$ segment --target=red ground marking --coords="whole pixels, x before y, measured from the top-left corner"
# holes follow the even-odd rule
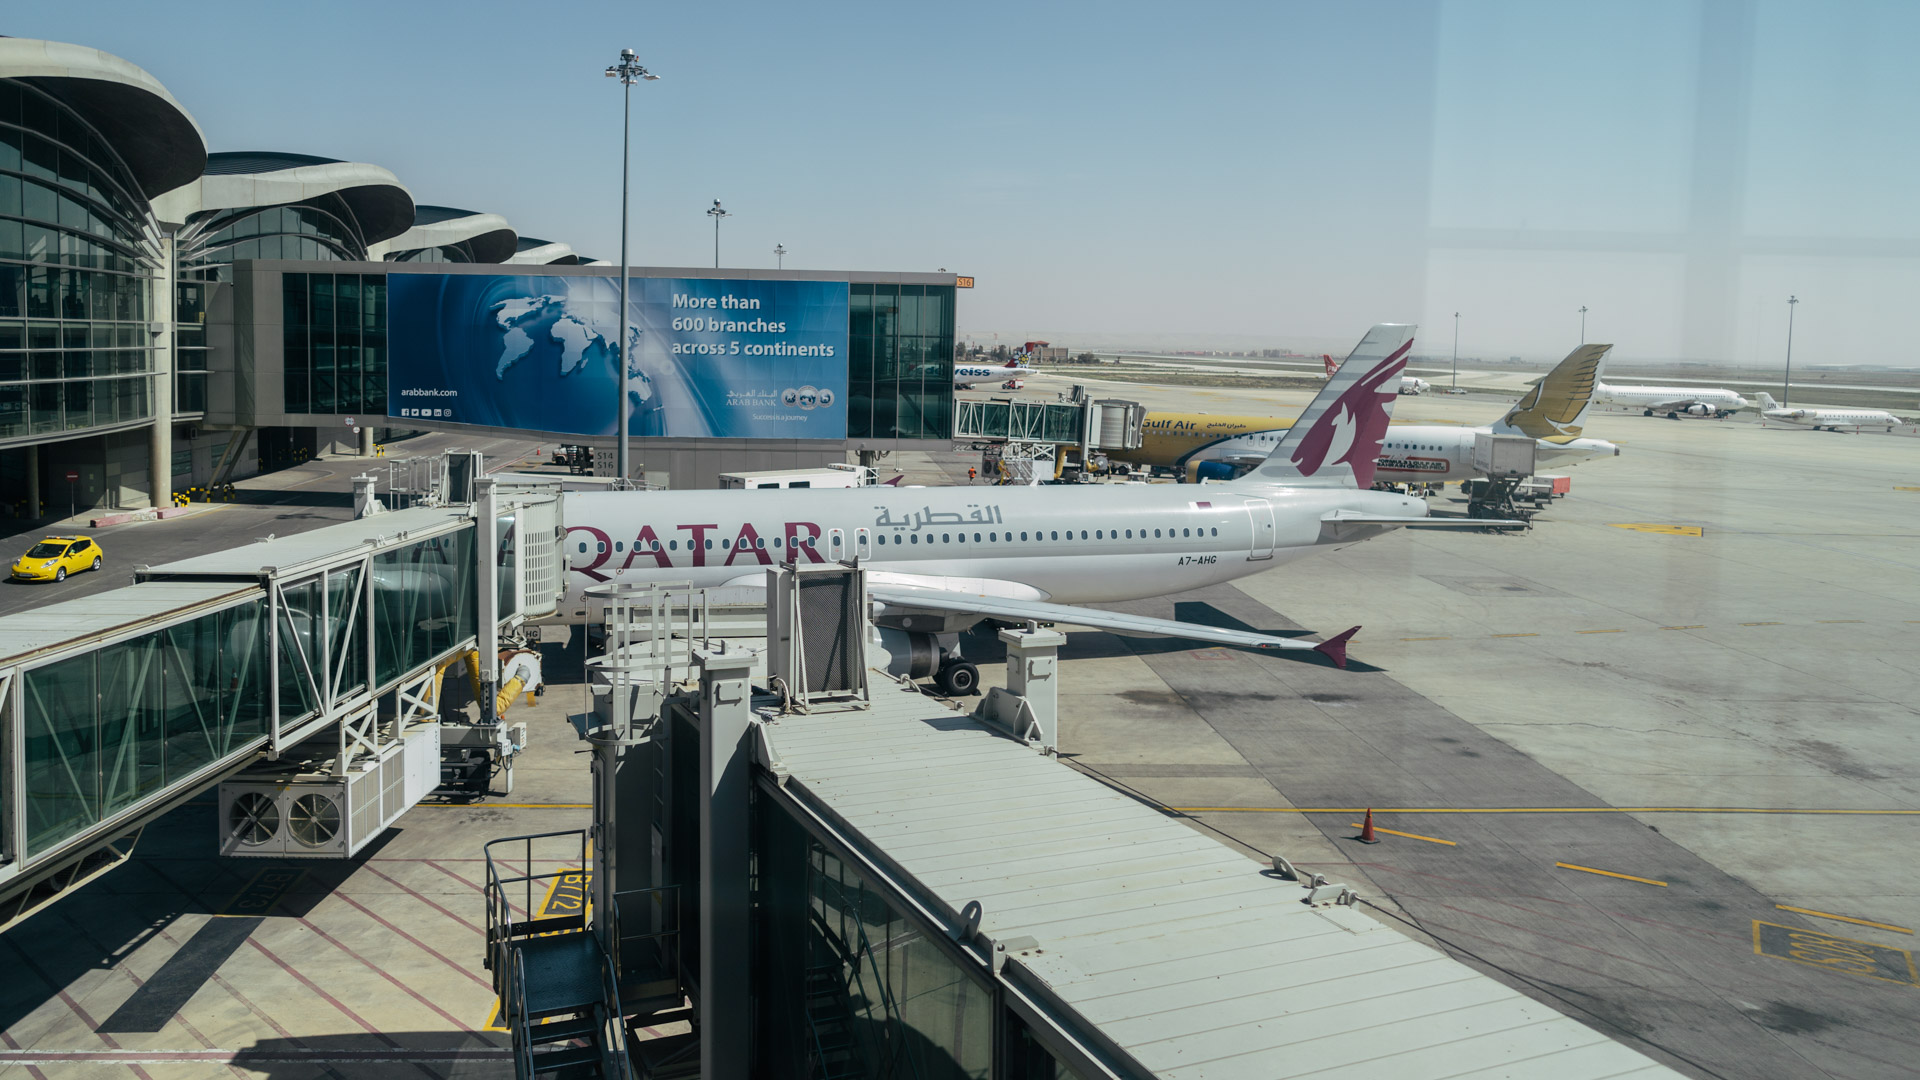
[[[366,867],[367,871],[384,880],[431,907],[437,912],[467,927],[477,933],[484,934],[484,928],[448,910],[423,894],[407,886],[395,879],[371,867]]]
[[[429,946],[339,890],[335,890],[333,896],[345,902],[364,913],[382,926],[466,976],[481,986],[491,991],[493,987],[490,981],[483,978]]]
[[[360,955],[309,920],[301,917],[300,922],[316,934],[425,1006],[462,1032],[471,1032],[472,1029],[407,985]]]

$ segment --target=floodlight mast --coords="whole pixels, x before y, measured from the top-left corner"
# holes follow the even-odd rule
[[[782,244],[777,243],[773,253],[775,253],[777,258],[777,269],[783,269],[783,261],[788,249]]]
[[[629,384],[631,361],[628,350],[630,336],[628,298],[629,187],[631,86],[638,81],[656,81],[660,78],[638,63],[634,49],[621,49],[619,62],[604,69],[606,77],[619,79],[623,87],[623,120],[620,265],[621,269],[619,299],[620,317],[620,335],[616,351],[619,362],[617,389],[619,401],[617,410],[616,475],[618,484],[624,485],[629,478],[630,464],[629,430],[631,405]]]
[[[733,215],[723,209],[719,200],[714,199],[711,208],[706,211],[707,215],[713,218],[715,229],[714,265],[717,270],[720,265],[719,245],[720,231],[720,223],[723,218]]]

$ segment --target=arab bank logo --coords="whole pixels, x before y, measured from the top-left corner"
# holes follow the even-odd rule
[[[798,406],[803,410],[813,410],[819,405],[819,392],[817,388],[809,384],[798,389]]]
[[[794,388],[786,388],[781,393],[781,401],[784,406],[793,407],[798,403],[799,399],[800,391]]]

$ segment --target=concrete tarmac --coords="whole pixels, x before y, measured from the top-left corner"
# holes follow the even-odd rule
[[[1678,421],[1607,412],[1589,417],[1586,434],[1622,443],[1622,456],[1572,467],[1573,490],[1518,536],[1405,531],[1198,593],[1119,606],[1140,613],[1329,635],[1360,622],[1350,671],[1245,651],[1072,633],[1063,672],[1062,751],[1078,766],[1262,858],[1277,854],[1367,892],[1383,918],[1696,1077],[1909,1077],[1920,1030],[1920,979],[1911,956],[1920,922],[1920,872],[1911,856],[1920,827],[1920,680],[1912,663],[1920,633],[1920,439],[1811,432],[1736,421]],[[1090,388],[1167,409],[1293,416],[1307,394],[1114,384]],[[1397,419],[1485,424],[1505,409],[1501,398],[1403,397]],[[1367,806],[1384,832],[1373,847],[1352,840]]]

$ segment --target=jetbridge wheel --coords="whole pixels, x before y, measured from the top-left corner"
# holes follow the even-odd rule
[[[935,676],[935,683],[947,697],[962,697],[977,693],[979,678],[978,668],[974,664],[959,660],[944,667]]]

